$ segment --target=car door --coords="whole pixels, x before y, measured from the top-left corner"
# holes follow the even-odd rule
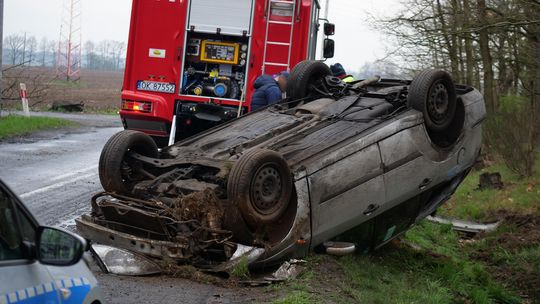
[[[427,190],[436,183],[439,169],[439,163],[433,160],[422,151],[432,146],[422,125],[416,126],[403,130],[379,142],[380,149],[385,172],[384,178],[386,193],[386,201],[389,209]]]
[[[327,158],[331,159],[342,154],[336,161],[312,174],[308,177],[311,197],[312,211],[312,238],[313,244],[318,244],[361,224],[376,216],[385,200],[383,174],[379,149],[377,144],[373,144],[351,154],[345,155],[344,151],[350,151],[350,147],[346,147]]]
[[[35,231],[37,227],[35,221],[22,211],[15,198],[1,183],[0,186],[0,303],[44,303],[49,304],[60,303],[60,296],[54,285],[54,281],[47,268],[37,262],[33,256],[31,244],[35,244]]]
[[[422,124],[399,132],[379,142],[384,171],[385,194],[386,198],[383,208],[384,212],[377,221],[375,230],[375,243],[381,245],[409,227],[419,211],[419,201],[423,193],[437,183],[439,164],[426,155],[422,151],[431,146]]]

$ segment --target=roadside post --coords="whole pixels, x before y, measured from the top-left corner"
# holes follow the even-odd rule
[[[24,83],[20,83],[20,96],[22,101],[22,105],[23,111],[25,116],[28,117],[30,116],[29,106],[27,90],[26,86]]]

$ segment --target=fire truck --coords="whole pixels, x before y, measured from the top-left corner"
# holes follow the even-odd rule
[[[321,6],[317,0],[133,0],[130,31],[120,114],[124,128],[141,131],[152,136],[159,145],[173,144],[176,139],[184,138],[249,112],[254,82],[262,74],[272,75],[292,68],[301,61],[316,58],[320,23],[324,20],[324,33],[323,58],[333,57],[334,41],[328,37],[334,33],[334,25],[319,17]]]

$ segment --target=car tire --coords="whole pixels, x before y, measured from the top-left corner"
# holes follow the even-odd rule
[[[122,194],[129,194],[132,190],[136,180],[131,180],[126,175],[124,171],[126,166],[125,159],[127,152],[134,151],[140,154],[148,157],[157,158],[159,154],[156,144],[151,137],[141,132],[130,130],[124,130],[112,136],[105,145],[102,151],[99,162],[99,176],[101,184],[106,192]]]
[[[299,63],[294,67],[289,78],[287,88],[287,96],[292,101],[305,98],[311,95],[310,88],[313,83],[333,74],[330,69],[324,62],[316,61],[311,61],[307,60]]]
[[[237,206],[243,218],[250,228],[256,230],[264,225],[275,222],[281,218],[287,209],[293,194],[293,178],[287,163],[279,153],[270,150],[262,149],[256,149],[244,154],[233,167],[229,175],[227,189],[229,200]]]
[[[429,69],[423,71],[414,78],[409,88],[408,99],[408,105],[413,108],[423,113],[425,124],[429,131],[438,132],[442,132],[446,131],[453,121],[456,112],[457,96],[454,83],[450,74],[446,71]]]

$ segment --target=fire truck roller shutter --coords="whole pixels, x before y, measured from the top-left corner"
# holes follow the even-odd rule
[[[193,29],[197,32],[212,33],[219,33],[225,35],[243,36],[245,31],[250,36],[252,16],[253,0],[229,0],[225,1],[205,0],[191,0],[190,14],[189,18],[188,29]]]

